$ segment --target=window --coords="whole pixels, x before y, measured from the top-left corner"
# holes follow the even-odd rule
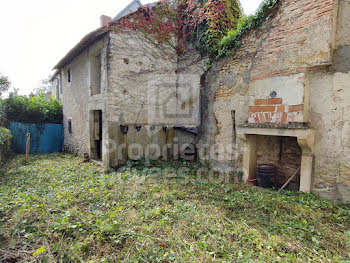
[[[68,119],[68,130],[69,134],[72,134],[72,119]]]
[[[101,55],[97,55],[99,56],[95,56],[91,57],[90,61],[91,71],[91,95],[101,94]]]
[[[69,84],[71,81],[71,69],[68,69],[67,74],[67,80]]]

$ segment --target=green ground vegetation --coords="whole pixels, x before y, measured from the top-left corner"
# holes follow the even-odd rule
[[[287,191],[280,194],[275,191],[262,189],[242,184],[217,183],[211,182],[203,176],[199,181],[194,174],[202,166],[197,163],[189,163],[166,161],[138,162],[128,163],[122,172],[107,172],[95,163],[82,163],[81,158],[66,154],[31,156],[29,163],[25,162],[24,156],[16,156],[0,173],[0,262],[344,262],[350,262],[350,208],[344,205],[340,205],[319,198],[314,195]],[[188,167],[177,174],[174,169],[180,167]]]

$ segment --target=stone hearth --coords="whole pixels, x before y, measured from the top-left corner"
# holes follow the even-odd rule
[[[244,181],[256,178],[257,164],[257,136],[261,135],[265,136],[296,137],[299,145],[302,150],[301,164],[300,181],[300,191],[305,192],[311,192],[313,173],[314,151],[314,131],[307,126],[309,125],[302,123],[278,124],[264,123],[266,124],[244,124],[238,126],[237,131],[238,136],[244,144],[244,152],[243,163]]]

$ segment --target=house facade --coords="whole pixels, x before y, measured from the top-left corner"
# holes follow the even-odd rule
[[[88,152],[92,158],[101,159],[106,166],[115,167],[129,159],[144,157],[166,157],[179,155],[186,151],[200,159],[209,161],[212,168],[225,173],[243,172],[245,180],[254,180],[260,164],[274,164],[278,171],[277,185],[286,181],[296,172],[300,171],[293,181],[298,189],[305,192],[314,192],[328,199],[350,202],[350,78],[350,2],[345,0],[279,0],[264,23],[244,36],[239,49],[234,50],[233,55],[214,62],[209,69],[205,65],[206,59],[189,45],[179,54],[174,48],[178,40],[174,33],[163,44],[150,38],[143,32],[134,29],[120,30],[121,24],[110,23],[89,34],[58,63],[53,81],[56,96],[62,99],[64,114],[64,144],[66,150],[78,153]]]
[[[126,29],[119,24],[113,25],[113,21],[108,25],[104,25],[99,29],[87,35],[55,66],[56,72],[52,78],[53,86],[56,90],[55,94],[62,99],[64,114],[64,149],[70,152],[79,153],[89,153],[91,158],[102,160],[106,166],[115,167],[131,158],[138,158],[146,156],[162,157],[173,156],[190,145],[194,145],[200,118],[199,107],[200,85],[200,79],[204,71],[201,59],[194,51],[185,52],[183,56],[179,57],[175,48],[177,39],[170,34],[167,44],[156,43],[142,32]],[[180,149],[173,149],[174,139],[176,143]],[[197,56],[198,62],[194,60]]]

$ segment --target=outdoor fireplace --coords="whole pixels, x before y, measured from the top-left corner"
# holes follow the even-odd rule
[[[264,164],[270,164],[275,165],[278,171],[278,178],[274,178],[275,186],[279,186],[287,181],[300,167],[300,176],[293,180],[299,187],[300,191],[307,192],[311,191],[313,167],[314,155],[314,132],[305,121],[306,117],[304,104],[294,105],[283,104],[283,98],[268,98],[264,99],[256,99],[253,106],[249,106],[249,117],[248,122],[237,127],[237,133],[244,146],[243,169],[245,181],[254,181],[257,177],[257,170],[259,165]]]
[[[314,153],[313,144],[314,146],[314,133],[309,127],[304,124],[299,124],[295,123],[293,124],[282,125],[264,124],[248,124],[240,125],[237,130],[239,138],[243,141],[244,145],[243,170],[244,174],[244,180],[252,179],[256,178],[256,176],[258,161],[257,155],[258,149],[258,136],[288,137],[295,137],[301,150],[300,173],[300,191],[307,192],[311,191]]]

